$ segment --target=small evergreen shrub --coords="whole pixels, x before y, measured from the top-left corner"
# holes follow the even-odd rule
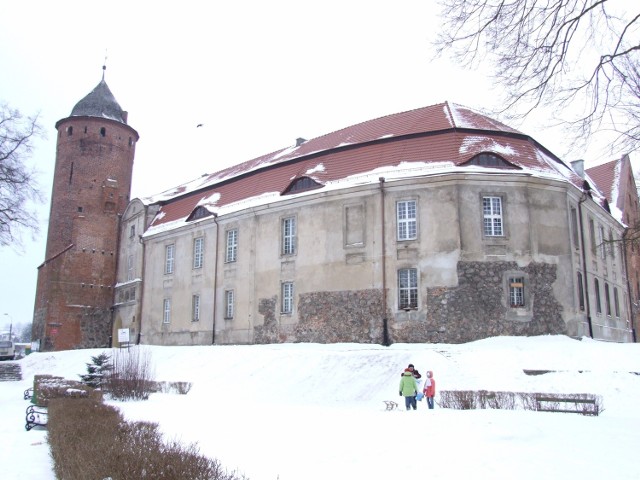
[[[87,373],[80,376],[82,383],[83,383],[93,388],[100,389],[105,384],[112,369],[111,359],[109,354],[103,351],[101,354],[91,357],[92,362],[86,364]]]

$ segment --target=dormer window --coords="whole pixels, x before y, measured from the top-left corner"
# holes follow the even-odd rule
[[[489,152],[485,152],[477,155],[463,165],[473,165],[486,167],[503,168],[518,168],[497,155]]]
[[[191,221],[196,220],[207,217],[212,215],[212,213],[204,207],[202,206],[198,206],[193,210],[191,214],[187,219],[187,221]]]
[[[305,191],[321,188],[324,186],[311,178],[306,176],[302,176],[292,181],[290,185],[286,188],[282,194],[283,195],[298,193]]]

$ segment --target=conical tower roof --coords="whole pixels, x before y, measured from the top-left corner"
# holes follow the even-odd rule
[[[70,116],[85,116],[111,119],[121,123],[126,124],[124,113],[122,109],[116,100],[103,78],[97,86],[86,96],[75,105]]]

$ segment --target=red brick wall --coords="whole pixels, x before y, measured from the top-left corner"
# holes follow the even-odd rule
[[[39,269],[34,318],[34,337],[40,340],[43,351],[108,346],[111,319],[110,309],[113,303],[113,289],[116,279],[116,264],[119,232],[119,219],[129,200],[134,154],[138,135],[131,127],[111,120],[87,117],[70,117],[57,123],[58,137],[45,261]]]

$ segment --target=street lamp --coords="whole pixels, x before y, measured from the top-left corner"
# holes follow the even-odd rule
[[[4,315],[9,317],[10,319],[10,325],[9,338],[12,342],[13,339],[12,334],[12,316],[7,313],[4,313]]]

